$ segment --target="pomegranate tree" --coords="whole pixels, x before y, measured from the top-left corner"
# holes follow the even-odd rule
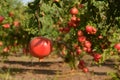
[[[29,8],[28,8],[23,11],[24,12],[17,11],[18,7],[12,10],[8,10],[8,5],[7,6],[2,4],[3,5],[0,10],[6,12],[3,12],[0,16],[0,33],[1,31],[0,38],[1,36],[0,41],[1,41],[0,45],[1,51],[6,52],[8,52],[12,50],[11,46],[15,48],[19,45],[23,50],[23,52],[30,52],[31,55],[38,58],[42,58],[48,56],[51,52],[51,48],[53,47],[55,48],[53,52],[58,53],[65,61],[66,62],[70,64],[71,69],[75,69],[77,68],[82,69],[83,72],[88,72],[87,64],[85,63],[84,56],[88,55],[88,56],[93,58],[91,59],[94,63],[99,64],[104,63],[105,60],[110,59],[115,56],[119,57],[120,49],[120,26],[119,28],[120,22],[120,16],[119,2],[115,0],[106,0],[108,1],[100,0],[80,0],[82,1],[76,0],[40,0],[36,0],[27,4]],[[23,15],[27,15],[24,18]],[[20,9],[24,9],[25,8],[18,8]],[[37,37],[39,36],[44,36],[42,37]],[[4,3],[4,1],[0,3]],[[8,4],[10,1],[8,0]],[[20,16],[16,15],[19,14]]]
[[[70,63],[70,65],[72,69],[75,68],[76,70],[76,65],[78,65],[78,68],[82,69],[84,72],[88,72],[89,71],[86,64],[85,63],[81,65],[81,60],[84,59],[84,56],[87,55],[91,56],[94,63],[98,64],[102,63],[113,56],[114,55],[110,53],[114,53],[116,56],[119,51],[119,46],[120,45],[116,44],[120,42],[119,33],[120,33],[118,25],[114,25],[117,23],[119,24],[119,20],[118,17],[119,9],[118,12],[116,12],[112,9],[115,14],[118,16],[114,17],[110,9],[111,5],[115,4],[118,5],[117,3],[106,1],[80,1],[82,2],[75,0],[76,1],[60,0],[47,1],[49,2],[44,1],[40,3],[40,1],[40,0],[37,1],[39,2],[35,1],[28,4],[28,5],[31,11],[33,11],[34,15],[32,18],[37,20],[33,22],[37,24],[34,24],[34,26],[30,20],[29,25],[33,25],[29,28],[36,30],[33,34],[31,29],[31,31],[28,31],[35,36],[44,35],[44,37],[48,37],[54,42],[53,45],[54,46],[55,45],[56,50],[55,52],[60,54],[64,59],[66,62]],[[37,14],[41,13],[40,14],[40,15]],[[109,15],[106,14],[110,13],[109,14]],[[79,61],[78,62],[78,63],[75,62]],[[41,4],[40,6],[39,3]],[[49,6],[49,10],[48,8]],[[49,24],[48,22],[49,20]]]

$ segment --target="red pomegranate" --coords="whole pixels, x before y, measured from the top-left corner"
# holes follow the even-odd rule
[[[40,59],[45,57],[49,55],[51,53],[52,49],[52,44],[51,40],[47,39],[49,38],[41,37],[36,37],[32,39],[29,44],[29,48],[31,55],[35,57],[40,58]]]
[[[75,15],[77,15],[79,12],[77,8],[75,7],[74,7],[70,9],[70,14]]]
[[[7,29],[10,28],[10,24],[8,23],[4,24],[2,26]]]
[[[86,32],[89,34],[96,34],[97,30],[95,27],[87,25],[86,28]]]
[[[114,47],[114,48],[118,50],[119,53],[120,51],[120,43],[116,43]]]

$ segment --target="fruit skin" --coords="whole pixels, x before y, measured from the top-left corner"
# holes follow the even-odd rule
[[[115,44],[114,48],[118,50],[119,53],[120,51],[120,43],[116,43],[118,44]]]
[[[7,47],[6,46],[3,50],[3,52],[7,53],[8,51],[9,53],[9,48]]]
[[[75,22],[71,21],[69,21],[68,24],[69,27],[73,27],[76,28],[77,26],[77,24]]]
[[[8,23],[1,25],[5,28],[10,28],[10,24]]]
[[[72,16],[71,19],[72,22],[76,22],[77,21],[77,17],[76,16]]]
[[[55,0],[52,2],[59,2],[61,0]]]
[[[86,41],[86,36],[80,36],[79,38],[78,36],[78,41],[82,43]]]
[[[74,7],[70,9],[70,14],[75,15],[77,15],[79,11],[78,10],[76,7]]]
[[[36,37],[32,39],[29,44],[29,50],[32,56],[42,59],[40,58],[43,58],[47,56],[51,53],[52,49],[52,44],[51,40],[47,39],[49,38],[40,37]]]
[[[86,48],[90,48],[92,45],[90,41],[86,41],[85,40],[84,45]]]
[[[77,33],[78,38],[79,37],[83,36],[83,31],[79,30]]]
[[[2,40],[1,42],[0,40],[0,46],[4,45],[3,44]]]
[[[99,62],[99,59],[101,59],[102,55],[98,53],[95,53],[93,56],[95,61],[98,62]]]
[[[5,18],[2,16],[0,16],[0,23],[2,23]]]
[[[96,34],[97,30],[97,29],[92,26],[87,25],[86,28],[86,32],[89,34]]]
[[[83,52],[82,51],[79,46],[76,50],[77,55],[79,55]]]
[[[20,26],[20,22],[18,21],[14,21],[13,24],[15,27],[19,27]]]
[[[82,71],[86,73],[89,72],[88,68],[85,67],[81,70],[84,70]]]

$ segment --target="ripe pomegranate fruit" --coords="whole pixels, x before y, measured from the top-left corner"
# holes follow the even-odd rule
[[[84,70],[82,71],[86,73],[89,72],[88,68],[85,67],[81,70]]]
[[[86,41],[86,36],[80,36],[79,38],[78,36],[78,41],[82,43]]]
[[[10,28],[10,24],[8,23],[1,25],[5,28]]]
[[[86,48],[90,48],[92,46],[91,42],[86,40],[84,43],[84,45]]]
[[[3,44],[2,40],[1,42],[0,40],[0,46],[4,45]]]
[[[75,15],[77,15],[79,11],[78,10],[76,7],[74,7],[70,9],[70,14]]]
[[[77,55],[79,55],[83,52],[82,51],[79,46],[76,50]]]
[[[3,50],[3,52],[7,53],[8,51],[9,53],[9,48],[7,47],[6,46]]]
[[[86,32],[89,34],[96,34],[97,30],[97,29],[92,26],[87,25],[86,28]]]
[[[93,56],[95,61],[98,62],[99,60],[100,58],[101,60],[102,55],[98,53],[95,53]]]
[[[77,24],[75,22],[71,21],[69,21],[68,24],[69,27],[73,27],[76,28],[77,26]]]
[[[77,20],[77,17],[75,15],[71,17],[71,21],[74,22],[78,21]]]
[[[52,44],[51,40],[47,39],[49,38],[41,37],[36,37],[32,39],[29,44],[29,48],[31,55],[40,59],[41,59],[47,56],[51,53],[52,49]]]
[[[20,22],[18,21],[14,21],[13,24],[15,27],[19,27],[20,26]]]
[[[114,47],[114,48],[118,50],[119,53],[120,51],[120,43],[116,43]]]
[[[77,33],[77,36],[80,36],[78,37],[83,36],[83,31],[79,30]]]

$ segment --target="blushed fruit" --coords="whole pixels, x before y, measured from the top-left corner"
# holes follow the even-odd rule
[[[90,34],[96,34],[97,30],[94,26],[92,29],[92,33]]]
[[[70,31],[70,27],[64,27],[63,30],[64,32],[68,33]]]
[[[92,50],[91,48],[83,47],[83,49],[84,51],[89,53],[93,51]]]
[[[79,30],[78,29],[77,36],[81,37],[79,36],[83,36],[83,31]]]
[[[86,53],[88,48],[87,47],[83,47],[83,49]]]
[[[92,46],[91,42],[86,40],[84,43],[84,45],[86,48],[90,48]]]
[[[18,21],[14,21],[13,24],[15,27],[19,27],[20,26],[20,22]]]
[[[69,27],[73,27],[76,28],[77,26],[77,24],[75,22],[71,21],[69,21],[68,24]]]
[[[74,7],[70,9],[70,14],[73,15],[77,15],[79,11],[78,10],[76,7]]]
[[[77,55],[79,55],[83,52],[82,51],[79,46],[76,50]]]
[[[118,50],[119,53],[120,51],[120,43],[116,43],[114,47],[114,48]]]
[[[5,28],[10,28],[10,24],[8,23],[1,25]]]
[[[86,27],[86,32],[89,34],[91,34],[93,27],[88,25]]]
[[[41,37],[36,37],[32,39],[29,44],[29,48],[31,55],[40,59],[45,57],[49,55],[52,51],[52,44],[51,40],[47,39],[49,38]]]
[[[87,25],[86,28],[86,32],[89,34],[96,34],[97,30],[97,29],[92,26]]]
[[[96,53],[94,54],[94,58],[99,59],[103,56],[100,55],[102,54]]]
[[[86,73],[89,72],[88,68],[85,67],[81,70],[84,70],[82,71]]]
[[[6,46],[3,50],[3,52],[6,52],[4,53],[9,52],[9,48],[7,47]]]
[[[77,20],[77,17],[75,15],[71,17],[71,21],[74,22],[78,21]]]
[[[79,23],[80,22],[80,18],[77,18],[76,23]]]
[[[102,55],[98,53],[94,53],[94,55],[93,56],[95,61],[98,62],[99,60],[100,58],[101,60]]]
[[[0,40],[0,46],[4,45],[3,44],[2,40],[1,42]]]
[[[80,36],[79,38],[78,36],[78,41],[82,43],[86,41],[86,37],[84,36]]]
[[[52,2],[59,2],[61,0],[55,0]]]
[[[101,35],[98,36],[99,39],[103,39],[103,36]]]
[[[0,23],[2,23],[5,18],[2,16],[0,16]]]

